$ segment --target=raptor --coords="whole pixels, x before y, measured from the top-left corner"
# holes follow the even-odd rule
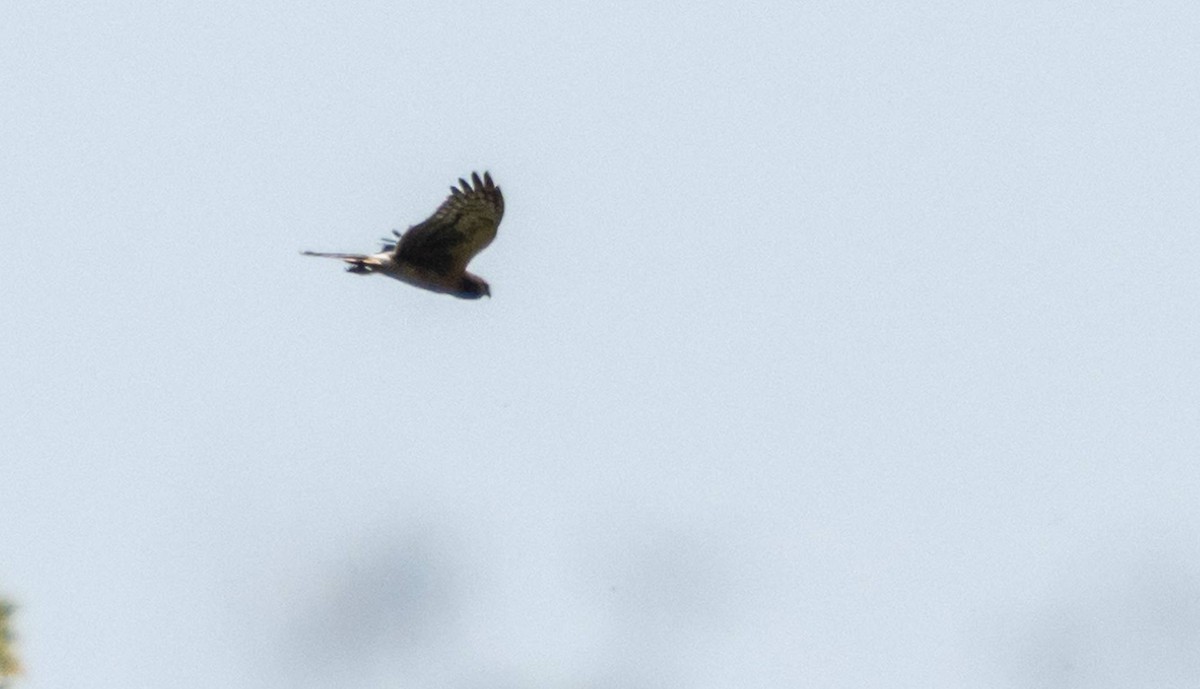
[[[385,239],[380,252],[372,254],[337,253],[304,251],[304,255],[338,259],[346,263],[348,272],[364,275],[378,273],[420,288],[465,299],[478,299],[484,296],[491,297],[489,284],[480,277],[466,271],[468,263],[494,240],[504,212],[504,199],[500,188],[495,185],[489,173],[485,172],[482,177],[472,172],[470,182],[460,178],[458,186],[452,186],[450,195],[428,219],[402,233],[393,229],[394,239]]]

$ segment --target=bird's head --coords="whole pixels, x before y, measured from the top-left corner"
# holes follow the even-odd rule
[[[489,284],[479,277],[469,274],[465,274],[459,284],[459,291],[454,295],[461,298],[468,299],[478,299],[484,296],[491,297]]]

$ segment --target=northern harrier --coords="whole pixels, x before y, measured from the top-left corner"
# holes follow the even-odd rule
[[[466,299],[478,299],[485,295],[491,297],[488,283],[481,278],[466,271],[467,264],[493,241],[504,212],[504,200],[500,189],[486,171],[481,179],[476,172],[471,175],[472,184],[460,178],[458,187],[451,187],[451,193],[431,217],[402,234],[394,229],[395,239],[385,239],[380,253],[371,254],[327,253],[304,251],[304,255],[334,258],[349,263],[348,272],[359,274],[380,273],[417,287]]]

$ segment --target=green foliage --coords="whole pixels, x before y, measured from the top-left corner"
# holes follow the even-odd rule
[[[10,627],[10,619],[16,607],[7,601],[0,599],[0,688],[9,686],[9,680],[21,672],[21,667],[11,647],[14,637]]]

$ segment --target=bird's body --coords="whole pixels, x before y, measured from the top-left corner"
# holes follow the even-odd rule
[[[490,297],[490,286],[481,278],[466,271],[467,263],[493,241],[504,212],[504,200],[500,188],[495,186],[489,174],[485,172],[482,180],[476,172],[471,175],[472,184],[460,178],[460,187],[451,187],[451,194],[431,217],[402,234],[393,230],[397,239],[385,241],[384,250],[374,254],[329,253],[305,251],[305,255],[334,258],[349,264],[347,271],[358,274],[380,273],[417,287],[466,299],[477,299],[485,295]]]

